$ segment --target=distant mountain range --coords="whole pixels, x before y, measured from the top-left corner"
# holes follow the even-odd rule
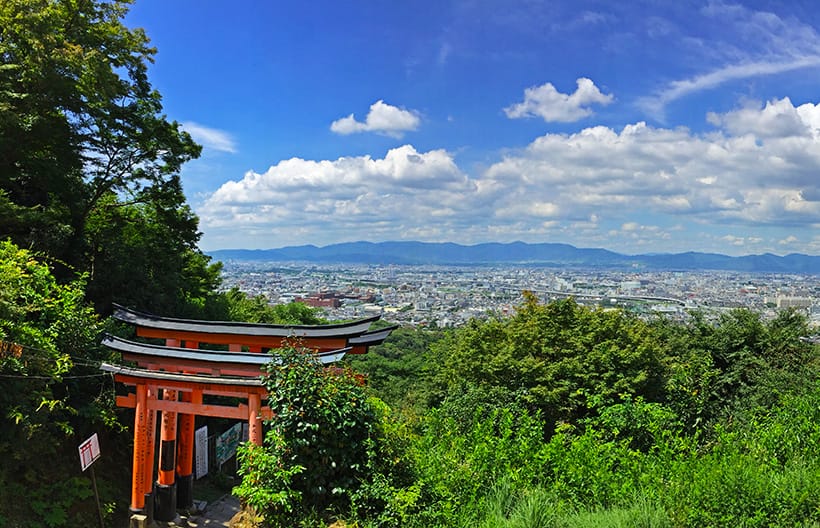
[[[487,243],[467,246],[452,243],[396,242],[350,242],[318,247],[313,245],[295,246],[264,250],[237,249],[212,251],[207,254],[220,261],[295,261],[321,263],[343,263],[417,265],[512,265],[597,268],[610,269],[683,270],[712,270],[820,274],[820,257],[801,254],[791,254],[784,256],[765,254],[734,257],[720,254],[692,252],[673,254],[655,254],[625,255],[603,249],[579,248],[567,244],[551,243],[530,244],[521,242],[505,243]]]

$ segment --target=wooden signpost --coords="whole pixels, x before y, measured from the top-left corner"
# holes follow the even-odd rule
[[[95,432],[92,436],[79,445],[79,453],[82,471],[84,472],[90,468],[90,473],[99,515],[100,528],[104,528],[104,522],[93,465],[94,462],[100,457],[101,453],[97,434]]]

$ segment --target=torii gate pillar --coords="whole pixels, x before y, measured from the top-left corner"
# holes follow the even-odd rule
[[[177,488],[177,509],[193,509],[193,463],[195,415],[186,413],[179,415],[179,428],[176,472]],[[180,400],[195,405],[202,405],[203,401],[202,391],[195,388],[192,392],[180,392]]]
[[[176,457],[177,413],[170,411],[162,411],[158,476],[155,488],[155,519],[161,521],[173,521],[176,516],[177,490],[175,481]],[[177,390],[163,389],[163,400],[172,401],[177,401]]]
[[[263,442],[263,436],[262,419],[260,414],[261,406],[261,396],[258,394],[249,394],[248,399],[249,421],[249,441],[258,446],[262,446]]]
[[[145,382],[136,385],[135,408],[134,446],[132,471],[133,475],[131,505],[131,513],[142,513],[145,507],[145,472],[146,466],[145,459],[147,455],[148,424],[147,388]]]

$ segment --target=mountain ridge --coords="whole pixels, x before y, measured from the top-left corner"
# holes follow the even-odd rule
[[[449,242],[443,243],[403,241],[371,242],[358,241],[333,244],[321,247],[313,245],[289,246],[272,249],[227,249],[204,252],[218,261],[302,261],[318,263],[339,263],[415,265],[523,265],[551,267],[587,267],[607,269],[632,269],[680,271],[733,271],[820,274],[820,257],[796,253],[780,256],[769,253],[746,255],[734,257],[722,254],[690,251],[678,253],[623,254],[600,248],[580,248],[566,243],[527,243],[518,241],[507,243],[494,242],[466,245]]]

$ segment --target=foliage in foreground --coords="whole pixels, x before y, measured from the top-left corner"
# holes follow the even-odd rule
[[[186,202],[179,173],[183,164],[198,157],[202,148],[163,112],[161,97],[148,80],[148,67],[156,52],[142,29],[130,29],[123,23],[130,1],[3,0],[0,4],[0,235],[52,258],[53,271],[61,281],[70,280],[75,272],[87,273],[86,296],[101,314],[110,313],[112,301],[153,312],[190,315],[203,308],[205,300],[218,284],[220,268],[198,249],[198,219]]]
[[[48,267],[32,253],[0,240],[0,460],[0,526],[27,527],[57,527],[79,522],[93,524],[97,518],[89,479],[80,473],[76,447],[94,431],[98,431],[108,459],[116,457],[115,447],[105,444],[121,430],[111,411],[110,382],[95,368],[103,353],[94,343],[101,326],[92,309],[85,303],[82,279],[66,284],[58,284]],[[99,483],[103,501],[109,509],[119,491],[113,482],[128,478],[127,473],[109,466],[113,474],[103,471]]]
[[[500,409],[489,415],[476,415],[468,428],[437,411],[427,416],[409,438],[399,436],[388,439],[410,446],[404,453],[413,476],[411,485],[391,486],[386,474],[363,486],[362,493],[387,505],[375,516],[359,515],[358,520],[368,526],[440,526],[525,527],[656,526],[660,527],[747,526],[814,526],[820,522],[820,383],[804,396],[790,396],[772,410],[754,413],[749,422],[735,427],[719,427],[708,445],[669,427],[668,418],[651,404],[635,403],[631,412],[644,415],[645,433],[653,438],[651,449],[635,449],[632,437],[618,435],[618,422],[603,421],[582,431],[563,430],[544,440],[540,418],[523,411]]]
[[[367,478],[368,463],[371,457],[376,414],[367,399],[363,388],[349,371],[325,368],[307,351],[292,348],[272,351],[277,360],[269,364],[264,380],[269,393],[269,405],[274,415],[263,448],[247,444],[240,451],[242,482],[233,492],[265,516],[268,521],[289,525],[306,516],[324,517],[330,513],[348,512],[352,495],[361,480]]]

